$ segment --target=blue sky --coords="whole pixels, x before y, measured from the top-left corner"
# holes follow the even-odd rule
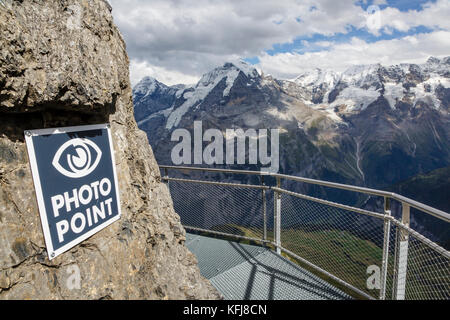
[[[318,42],[329,41],[336,43],[344,43],[348,42],[354,37],[361,39],[368,43],[372,43],[382,40],[388,40],[397,39],[421,33],[429,33],[434,32],[432,28],[422,25],[418,25],[406,31],[393,30],[389,33],[381,31],[378,35],[373,34],[363,27],[358,28],[354,26],[349,26],[347,32],[341,32],[331,35],[325,35],[317,33],[307,36],[296,37],[294,41],[286,43],[274,43],[272,48],[265,51],[269,55],[273,56],[280,53],[293,52],[303,53],[308,52],[315,52],[327,50],[321,46],[315,46],[314,43]],[[380,11],[388,7],[395,8],[402,12],[406,12],[413,10],[420,12],[424,9],[423,6],[428,3],[434,3],[437,1],[416,0],[418,1],[404,0],[392,0],[382,4],[376,4],[378,1],[356,1],[354,5],[358,5],[365,10],[374,5],[378,6]],[[251,64],[256,65],[260,62],[258,56],[244,58],[245,61]],[[305,46],[305,40],[309,44]]]
[[[332,69],[339,72],[354,64],[367,64],[371,63],[394,64],[403,62],[422,63],[430,56],[450,56],[450,0],[413,0],[285,0],[281,1],[267,0],[194,0],[110,0],[115,21],[124,36],[131,62],[131,79],[132,85],[148,74],[167,84],[196,82],[202,74],[228,61],[243,59],[263,71],[279,78],[291,78],[311,68]]]
[[[382,9],[383,9],[389,6],[390,7],[394,7],[400,10],[401,11],[406,12],[410,10],[422,10],[422,5],[428,3],[433,3],[437,2],[435,0],[431,1],[421,0],[387,0],[384,4],[376,1],[357,1],[356,3],[362,7],[365,11],[370,5],[377,5]]]
[[[388,40],[397,39],[421,33],[429,33],[433,32],[433,29],[423,26],[414,27],[406,31],[393,30],[392,33],[384,33],[384,32],[377,36],[363,29],[358,29],[352,26],[351,25],[348,32],[344,33],[338,33],[330,36],[326,36],[321,34],[315,34],[311,36],[305,36],[296,38],[293,42],[288,43],[274,44],[272,48],[264,52],[272,56],[280,53],[291,52],[296,52],[300,53],[321,51],[327,49],[320,46],[314,46],[314,43],[326,41],[330,41],[334,43],[345,43],[350,41],[354,37],[361,39],[368,43],[376,42],[382,40]],[[257,56],[252,57],[247,57],[243,59],[252,64],[256,64],[260,61]],[[306,41],[308,45],[303,44]]]

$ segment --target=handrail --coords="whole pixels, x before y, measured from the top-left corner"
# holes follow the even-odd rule
[[[244,174],[263,175],[268,175],[268,173],[261,172],[259,171],[243,170],[223,169],[211,168],[195,167],[177,166],[159,165],[160,168],[169,169],[181,170],[198,171],[216,172],[220,172],[238,174]]]
[[[383,214],[370,211],[353,207],[321,199],[290,191],[281,188],[273,187],[272,186],[272,190],[286,194],[300,198],[324,204],[326,205],[335,207],[349,211],[358,213],[382,219],[385,219],[387,216]]]
[[[176,166],[161,165],[158,167],[165,169],[196,171],[216,172],[236,174],[247,174],[263,176],[272,176],[278,178],[323,186],[373,195],[387,197],[409,205],[442,220],[450,223],[450,214],[422,203],[392,192],[350,185],[331,182],[288,175],[261,171],[227,169],[209,168],[196,167]]]
[[[229,183],[210,181],[198,180],[188,179],[174,178],[166,177],[162,177],[162,180],[167,181],[187,182],[205,184],[218,185],[225,186],[229,186],[241,188],[263,189],[270,189],[270,187],[269,186],[261,185],[241,184],[235,183]]]

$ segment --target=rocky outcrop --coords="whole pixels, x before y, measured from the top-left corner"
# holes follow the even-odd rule
[[[21,1],[1,0],[0,5],[0,299],[212,299],[220,297],[214,288],[200,275],[195,258],[184,245],[185,232],[173,207],[167,186],[161,182],[159,169],[145,135],[137,128],[134,118],[126,49],[118,29],[114,25],[107,3],[99,0]],[[122,211],[121,219],[69,251],[51,261],[47,257],[24,139],[23,130],[31,129],[102,123],[111,123],[120,192]]]

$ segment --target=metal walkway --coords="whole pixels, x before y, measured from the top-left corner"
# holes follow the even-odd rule
[[[351,299],[351,297],[335,287],[270,250],[259,246],[250,245],[186,233],[186,245],[192,253],[196,255],[201,273],[205,278],[209,279],[212,284],[226,299],[241,300],[293,300],[334,300]]]

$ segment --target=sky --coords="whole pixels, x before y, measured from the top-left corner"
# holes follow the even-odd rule
[[[306,71],[316,68],[328,69],[340,72],[352,65],[379,63],[386,65],[402,63],[423,63],[431,56],[439,57],[450,56],[450,0],[444,0],[287,0],[108,0],[113,8],[113,17],[125,40],[130,61],[130,78],[133,86],[145,76],[151,76],[168,85],[196,83],[203,74],[229,61],[243,60],[251,64],[260,71],[280,79],[291,79]]]

